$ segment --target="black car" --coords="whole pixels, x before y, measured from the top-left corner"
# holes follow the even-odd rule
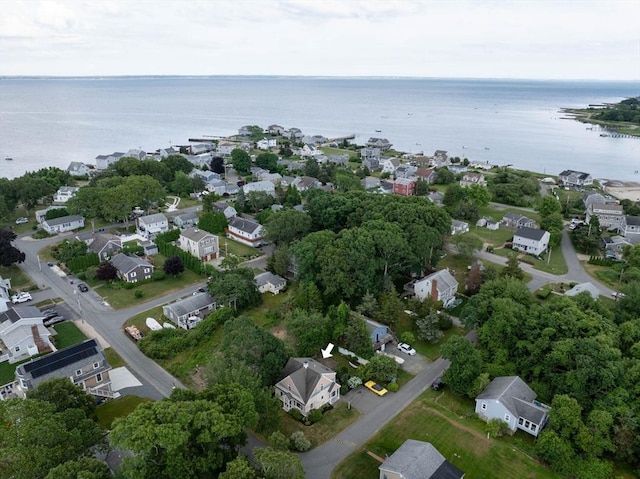
[[[437,377],[433,382],[431,386],[431,388],[435,391],[437,391],[443,387],[444,387],[444,383],[442,383],[441,377]]]
[[[41,312],[45,319],[49,319],[53,317],[58,316],[58,312],[52,309],[46,309],[48,310],[44,310]]]
[[[54,316],[54,317],[47,319],[45,319],[43,323],[45,327],[49,327],[61,322],[62,322],[66,319],[65,318],[61,316]]]
[[[77,287],[81,292],[87,292],[89,289],[87,285],[83,283],[79,283]]]

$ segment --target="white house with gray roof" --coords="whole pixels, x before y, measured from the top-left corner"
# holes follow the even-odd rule
[[[536,256],[539,256],[545,252],[549,248],[550,233],[544,230],[526,227],[522,227],[517,229],[514,235],[512,249]]]
[[[448,269],[444,269],[435,272],[413,283],[413,292],[416,298],[420,301],[430,298],[434,301],[441,301],[445,307],[454,301],[458,289],[459,283],[451,274]]]
[[[476,399],[475,411],[483,420],[499,419],[507,423],[509,429],[513,434],[518,428],[536,437],[544,426],[548,418],[549,407],[535,400],[537,395],[522,379],[517,376],[496,377]]]
[[[640,243],[640,216],[635,216],[628,215],[624,216],[618,229],[619,233],[629,242],[633,244]]]
[[[89,166],[81,162],[72,161],[69,165],[66,170],[71,176],[79,177],[80,176],[87,176],[91,170]]]
[[[254,221],[240,217],[233,217],[228,220],[227,235],[231,238],[246,245],[254,247],[258,247],[262,245],[263,240],[262,236],[263,232],[263,226]]]
[[[136,220],[137,233],[142,236],[148,239],[159,233],[163,233],[169,231],[169,225],[167,217],[162,213],[159,213],[150,215],[138,217]]]
[[[593,180],[592,176],[588,173],[578,171],[570,170],[565,170],[559,174],[559,181],[562,185],[569,186],[579,187],[588,186],[593,184]]]
[[[82,228],[85,226],[84,217],[77,215],[71,215],[67,216],[61,217],[42,221],[42,228],[50,234],[57,234]]]
[[[118,276],[123,280],[130,283],[135,283],[139,281],[152,278],[154,266],[147,261],[137,256],[129,256],[123,253],[119,253],[111,259],[110,262],[118,271]]]
[[[392,455],[386,458],[383,464],[379,466],[380,475],[378,479],[460,479],[464,478],[465,474],[450,462],[430,443],[411,439],[407,439]]]
[[[51,333],[43,324],[44,317],[38,308],[31,306],[15,306],[0,313],[0,362],[7,361],[12,363],[25,358],[46,352],[57,350],[50,339]]]
[[[207,315],[216,310],[217,304],[216,300],[207,293],[199,293],[163,306],[163,315],[185,330],[192,329],[204,319]]]
[[[96,170],[104,170],[108,168],[112,164],[116,162],[125,156],[125,153],[121,152],[115,152],[109,155],[99,155],[95,158]]]
[[[25,393],[35,388],[41,383],[54,378],[67,378],[86,392],[96,397],[116,398],[120,395],[111,390],[111,381],[109,375],[111,369],[103,349],[96,339],[90,339],[81,343],[68,347],[18,366],[15,371],[16,381],[21,392]]]
[[[257,285],[258,289],[261,293],[270,292],[275,295],[285,289],[287,283],[286,279],[267,271],[268,272],[261,273],[255,276],[254,279]]]
[[[263,181],[259,181],[248,183],[243,186],[243,190],[246,195],[252,192],[263,192],[275,197],[275,185],[271,181],[265,180]]]
[[[11,288],[11,278],[3,278],[0,274],[0,312],[7,311],[11,303],[11,296],[10,292]]]
[[[179,238],[176,244],[180,249],[196,257],[201,261],[205,262],[210,261],[218,257],[219,251],[219,245],[218,236],[194,227],[190,227],[181,231]]]
[[[313,409],[319,409],[326,404],[334,404],[340,399],[340,386],[336,381],[336,373],[321,363],[311,358],[290,358],[283,371],[282,378],[275,386],[275,395],[283,404],[283,410],[298,409],[306,418]]]

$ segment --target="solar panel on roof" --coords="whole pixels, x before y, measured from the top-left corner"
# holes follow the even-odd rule
[[[24,371],[31,374],[32,378],[36,378],[57,370],[74,363],[97,354],[97,344],[95,340],[90,340],[56,352],[32,362],[27,363],[23,365]]]

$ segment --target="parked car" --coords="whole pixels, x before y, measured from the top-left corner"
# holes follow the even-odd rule
[[[26,217],[20,217],[15,220],[16,225],[17,224],[25,224],[29,222],[29,219]]]
[[[21,292],[14,295],[11,298],[13,304],[17,304],[26,302],[32,300],[32,297],[30,293],[26,292]]]
[[[384,396],[388,391],[383,387],[379,385],[373,381],[367,381],[364,385],[365,387],[371,391],[379,396]]]
[[[617,299],[624,298],[625,296],[625,294],[620,292],[613,292],[612,295],[613,298]]]
[[[49,327],[61,322],[62,322],[66,319],[63,317],[58,315],[53,317],[49,319],[44,319],[43,323],[45,327]]]
[[[47,312],[43,311],[42,313],[44,317],[44,320],[46,320],[54,317],[59,315],[57,311],[52,310]]]
[[[87,292],[89,289],[87,285],[83,283],[79,283],[77,287],[81,292]]]
[[[441,377],[437,377],[433,382],[431,386],[431,388],[435,391],[437,391],[443,387],[444,387],[444,384],[442,382]]]
[[[408,355],[412,356],[416,354],[416,353],[415,349],[410,346],[409,344],[405,343],[399,343],[397,349],[402,352]]]

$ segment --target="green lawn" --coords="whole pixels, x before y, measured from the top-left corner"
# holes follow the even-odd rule
[[[367,479],[378,476],[379,463],[367,454],[367,450],[381,457],[392,454],[407,438],[430,442],[452,463],[467,474],[469,478],[516,478],[554,479],[559,477],[549,469],[538,463],[522,450],[532,442],[520,431],[513,437],[487,439],[483,422],[473,417],[473,401],[447,400],[448,393],[435,393],[429,390],[402,412],[367,443],[339,464],[332,475],[332,479]]]
[[[542,261],[530,255],[519,253],[519,258],[521,262],[532,265],[535,269],[557,275],[567,274],[568,269],[560,248],[555,249],[557,250],[551,252],[551,258],[545,257]],[[514,250],[502,248],[498,248],[493,251],[494,254],[507,257],[514,253]]]
[[[321,147],[320,150],[326,155],[337,155],[348,154],[350,157],[350,159],[357,159],[358,155],[355,151],[347,149],[334,148],[326,147]]]
[[[15,363],[11,364],[7,361],[1,362],[0,365],[0,386],[1,386],[14,381],[15,379],[15,370],[17,366],[49,353],[46,353],[38,355],[25,359]]]
[[[348,409],[348,405],[344,403],[338,403],[334,408],[324,414],[322,420],[310,426],[306,426],[300,422],[295,420],[287,413],[281,411],[282,420],[281,431],[286,437],[290,437],[293,432],[298,431],[302,431],[311,442],[312,447],[316,447],[330,439],[356,421],[361,414],[354,408]]]
[[[480,217],[488,217],[492,218],[497,221],[499,221],[508,213],[514,213],[522,215],[532,219],[539,223],[541,219],[539,215],[535,212],[525,210],[514,206],[510,206],[506,205],[498,208],[492,205],[488,205],[479,207],[479,213]]]
[[[259,249],[243,244],[229,238],[222,238],[220,244],[220,253],[225,255],[227,254],[231,254],[243,259],[244,260],[250,259],[261,255],[263,253]]]
[[[128,416],[139,404],[150,402],[150,399],[149,399],[131,395],[109,401],[97,407],[96,412],[99,424],[106,429],[110,429],[113,421],[117,418]]]
[[[514,231],[506,228],[500,228],[497,230],[491,230],[487,228],[483,227],[471,227],[470,232],[474,234],[480,238],[486,243],[488,243],[496,247],[501,246],[507,241],[511,239],[514,235]]]
[[[111,348],[106,348],[104,351],[108,362],[111,367],[115,369],[119,367],[126,366],[125,362],[116,351]]]
[[[185,271],[176,277],[168,276],[164,279],[160,281],[155,281],[138,285],[131,289],[120,288],[114,289],[119,283],[112,285],[102,282],[87,281],[95,290],[99,294],[115,309],[120,309],[132,306],[137,303],[144,302],[166,295],[170,293],[184,288],[192,284],[203,281],[204,277],[197,274],[190,270],[185,269]],[[165,258],[160,254],[155,257],[155,269],[161,270]],[[136,298],[135,295],[138,290],[143,292],[142,298]]]
[[[11,279],[11,289],[14,291],[29,291],[38,288],[31,280],[17,265],[14,264],[8,267],[0,266],[0,275],[5,279]]]
[[[287,290],[277,295],[266,293],[261,296],[263,300],[261,304],[246,313],[247,316],[251,317],[256,325],[268,329],[278,325],[279,322],[274,314],[280,311],[284,302],[291,296],[293,296],[296,286],[290,286]]]
[[[88,338],[78,328],[73,322],[67,321],[56,325],[53,327],[57,334],[54,337],[55,344],[57,349],[61,349],[80,343]]]

